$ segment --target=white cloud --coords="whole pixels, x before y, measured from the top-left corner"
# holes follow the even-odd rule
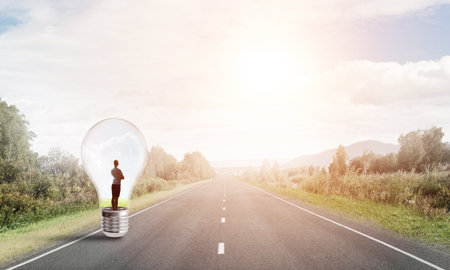
[[[140,126],[150,145],[159,144],[179,158],[187,151],[201,150],[211,159],[233,159],[235,153],[242,153],[240,159],[266,157],[287,157],[320,150],[364,138],[374,138],[394,142],[399,133],[436,124],[450,132],[449,111],[450,56],[438,60],[402,64],[391,62],[382,63],[367,61],[332,62],[330,70],[314,69],[315,62],[334,54],[334,60],[340,60],[338,53],[332,51],[324,36],[340,36],[332,30],[338,23],[356,20],[372,20],[432,11],[447,1],[335,1],[231,1],[220,3],[208,1],[164,1],[157,3],[138,1],[132,4],[121,1],[73,1],[65,2],[43,1],[1,1],[0,14],[14,14],[22,23],[0,34],[0,97],[18,106],[30,122],[30,128],[38,134],[33,147],[42,154],[55,145],[78,155],[82,138],[91,125],[106,117],[123,117]],[[296,82],[287,93],[274,95],[254,92],[244,95],[235,79],[239,55],[261,43],[266,43],[290,53],[291,62],[305,62],[310,79],[309,83]]]
[[[398,63],[392,62],[380,63],[368,61],[357,61],[342,63],[318,78],[318,83],[317,88],[324,92],[325,96],[335,99],[349,99],[352,103],[361,104],[373,104],[412,103],[410,102],[438,105],[444,105],[443,100],[450,101],[450,91],[448,91],[448,85],[450,85],[450,56],[446,56],[437,61],[431,61],[409,62],[403,65]]]

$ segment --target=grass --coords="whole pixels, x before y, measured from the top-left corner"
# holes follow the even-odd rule
[[[107,207],[111,207],[112,206],[111,202],[111,198],[102,198],[101,201],[101,208]],[[125,199],[119,198],[118,202],[118,206],[121,207],[129,207],[129,200]]]
[[[73,238],[79,235],[83,235],[95,229],[100,228],[101,224],[101,215],[99,207],[98,209],[88,210],[41,221],[22,228],[6,231],[0,234],[0,265],[3,265],[10,261],[20,257],[27,253],[34,251],[38,251],[45,247],[55,245]],[[146,194],[131,200],[131,206],[130,213],[135,212],[189,188],[199,183],[199,182],[187,184],[180,184],[170,190],[160,191]]]
[[[349,217],[358,219],[360,221],[369,221],[380,225],[387,230],[436,246],[442,247],[447,250],[450,250],[450,217],[433,219],[403,206],[398,206],[375,202],[367,200],[357,200],[342,196],[317,194],[311,193],[297,188],[289,187],[281,187],[276,185],[272,185],[249,181],[249,183],[271,192],[328,209],[334,210]]]

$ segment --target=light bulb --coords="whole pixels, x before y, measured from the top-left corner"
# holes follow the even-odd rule
[[[81,149],[81,155],[83,166],[96,187],[102,214],[102,225],[104,234],[109,237],[121,237],[127,233],[128,229],[128,212],[130,205],[130,198],[135,181],[140,175],[146,163],[147,151],[146,143],[144,138],[140,131],[131,123],[125,120],[116,118],[110,118],[99,122],[89,129],[84,138]],[[114,167],[114,159],[119,162],[118,168],[122,171],[124,178],[121,182],[121,188],[117,211],[113,210],[111,201],[112,197],[112,186],[114,177],[112,176],[111,171]]]

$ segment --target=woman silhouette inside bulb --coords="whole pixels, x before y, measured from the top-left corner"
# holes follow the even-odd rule
[[[118,199],[120,195],[121,187],[121,182],[124,178],[122,172],[118,167],[119,163],[118,160],[114,160],[114,168],[111,170],[111,174],[114,178],[111,188],[112,190],[112,198],[111,202],[113,210],[117,210],[118,208]]]

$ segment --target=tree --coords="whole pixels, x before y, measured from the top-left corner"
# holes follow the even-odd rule
[[[30,142],[35,135],[33,132],[29,131],[27,127],[28,123],[25,119],[24,115],[20,114],[19,110],[14,105],[10,106],[5,102],[0,99],[0,183],[7,182],[12,182],[19,179],[23,180],[30,175],[31,171],[35,166],[36,155],[30,150]]]
[[[443,163],[448,164],[450,164],[450,143],[448,142],[446,143],[445,144],[443,158]]]
[[[422,171],[429,171],[434,166],[442,162],[447,163],[446,156],[446,146],[442,141],[444,134],[441,128],[433,127],[427,130],[418,130],[409,132],[409,133],[400,135],[398,141],[400,145],[400,149],[398,155],[398,164],[401,169],[411,171],[411,170]]]
[[[340,145],[337,150],[332,162],[329,167],[329,171],[333,177],[335,177],[345,175],[348,169],[347,161],[348,157],[344,147]]]
[[[215,171],[210,165],[206,158],[199,152],[194,152],[192,153],[186,153],[183,160],[180,162],[178,176],[182,178],[193,179],[198,179],[202,180],[211,178],[215,176]]]
[[[376,157],[372,150],[370,151],[365,150],[363,153],[362,158],[361,156],[362,167],[364,175],[368,173],[367,172],[376,158]]]
[[[399,167],[404,170],[410,171],[414,169],[418,169],[419,166],[422,162],[425,155],[425,149],[419,131],[412,131],[405,135],[401,134],[398,140],[400,145],[400,149],[398,155],[398,159]]]
[[[39,156],[31,150],[31,140],[35,135],[29,131],[24,117],[15,106],[11,106],[0,100],[0,230],[6,227],[12,228],[79,209],[83,209],[93,206],[97,196],[93,185],[75,157],[56,149],[52,149],[47,156]]]
[[[442,141],[444,134],[441,128],[433,127],[427,130],[423,130],[422,137],[422,141],[425,151],[425,155],[423,159],[423,166],[426,171],[429,171],[431,167],[436,165],[441,162],[442,162],[445,154],[445,145]]]
[[[147,164],[143,174],[149,177],[158,177],[167,180],[171,180],[176,179],[177,175],[177,166],[178,162],[173,156],[165,152],[162,147],[154,146],[151,150],[148,155]]]
[[[273,179],[272,173],[271,170],[270,161],[267,159],[266,158],[263,162],[263,166],[262,164],[260,175],[261,173],[261,180],[264,181],[272,181]]]
[[[55,192],[52,196],[62,199],[66,198],[70,194],[78,194],[83,190],[83,198],[96,198],[95,188],[92,182],[81,166],[79,160],[68,152],[65,152],[57,148],[51,148],[48,154],[38,158],[38,168],[43,178],[33,182],[35,193],[45,197],[51,195],[43,187],[51,188],[48,183],[52,183],[58,192]],[[48,184],[42,184],[41,182],[47,183]]]
[[[357,156],[350,160],[349,164],[349,168],[353,171],[359,174],[363,173],[364,172],[364,168],[361,156]]]
[[[349,167],[353,170],[358,173],[362,173],[365,175],[369,170],[372,164],[376,158],[375,154],[371,151],[365,150],[362,156],[356,157],[351,160],[349,164]]]
[[[276,161],[275,160],[272,166],[271,173],[273,177],[277,178],[280,173],[280,166],[278,162]]]
[[[390,153],[383,156],[379,155],[375,156],[372,162],[371,163],[369,170],[370,173],[388,173],[395,172],[397,169],[397,154],[393,153]]]

